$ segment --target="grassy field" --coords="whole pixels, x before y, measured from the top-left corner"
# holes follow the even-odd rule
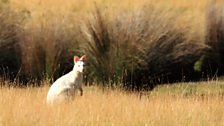
[[[192,53],[195,54],[199,53],[194,43],[203,43],[198,45],[198,47],[205,48],[203,44],[206,40],[207,33],[206,29],[209,21],[206,17],[208,6],[208,0],[122,0],[48,0],[10,0],[10,6],[13,11],[12,15],[6,11],[1,15],[3,20],[1,27],[7,25],[2,31],[2,36],[8,35],[7,40],[13,49],[0,54],[7,57],[3,60],[6,65],[14,63],[16,58],[20,63],[14,65],[20,70],[27,74],[26,78],[29,80],[29,75],[43,79],[42,75],[48,74],[50,79],[59,64],[64,67],[69,64],[72,56],[77,53],[86,53],[93,51],[96,48],[85,47],[87,51],[85,52],[82,47],[89,43],[89,36],[84,36],[84,32],[91,33],[88,29],[88,24],[98,36],[100,41],[108,42],[104,34],[98,34],[104,28],[101,23],[105,25],[105,30],[111,33],[109,37],[114,39],[109,43],[117,42],[122,45],[120,48],[121,52],[115,50],[116,45],[111,47],[106,51],[114,50],[106,55],[112,59],[110,63],[104,62],[105,66],[96,67],[89,70],[94,71],[90,76],[95,75],[100,72],[109,74],[110,70],[102,71],[106,68],[116,69],[119,77],[122,75],[122,70],[123,62],[114,61],[119,53],[127,52],[126,48],[131,47],[135,47],[136,43],[146,42],[139,47],[139,52],[131,48],[129,52],[124,54],[124,59],[128,59],[133,53],[139,58],[144,50],[143,54],[148,54],[148,50],[152,51],[152,56],[145,58],[154,61],[159,57],[163,57],[157,62],[146,62],[149,64],[155,64],[151,68],[155,69],[155,73],[165,68],[172,68],[167,66],[155,68],[162,61],[167,60],[165,54],[169,54],[167,57],[173,56],[173,60],[168,59],[168,61],[175,61],[183,56],[187,56]],[[38,87],[16,88],[4,86],[0,87],[0,126],[12,126],[16,125],[27,126],[33,125],[42,126],[72,126],[76,125],[118,126],[190,126],[224,126],[224,81],[218,81],[179,83],[171,85],[162,85],[155,87],[151,92],[130,92],[117,89],[102,89],[96,86],[84,87],[84,96],[76,96],[74,101],[58,105],[50,106],[45,103],[48,89],[50,84],[47,82],[43,82],[44,86]],[[163,49],[156,48],[153,44],[165,36]],[[94,56],[88,54],[94,58],[100,58],[106,54],[98,49],[100,56]],[[166,47],[176,43],[176,38],[181,44],[167,49]],[[99,9],[101,15],[102,13],[103,21],[99,14],[97,18],[95,4]],[[186,63],[193,57],[186,57],[179,64]],[[7,54],[15,54],[21,51],[21,56],[17,56],[13,55],[14,59]],[[123,34],[125,30],[129,31],[131,29],[131,33]],[[14,16],[14,11],[19,12],[19,15]],[[14,49],[18,44],[20,45],[20,49]],[[0,51],[7,49],[2,45]],[[160,55],[157,51],[161,51],[166,50]],[[2,83],[9,84],[0,80],[0,86]],[[123,46],[126,41],[128,46]],[[199,54],[194,59],[200,58]],[[61,63],[58,61],[65,61],[66,63]],[[208,19],[215,19],[215,16]],[[15,41],[15,45],[10,43]],[[130,64],[127,60],[125,64]],[[142,48],[144,47],[153,47],[151,48]],[[104,60],[109,61],[106,57]],[[114,72],[110,74],[114,76]],[[102,77],[100,73],[98,77]],[[175,67],[179,65],[174,64]]]
[[[135,93],[121,91],[117,89],[113,90],[109,89],[103,90],[97,87],[84,87],[84,97],[77,96],[73,102],[52,106],[47,106],[45,103],[45,98],[49,87],[45,86],[37,88],[12,88],[4,87],[0,88],[0,126],[23,125],[21,126],[35,125],[39,126],[50,125],[54,126],[57,125],[64,125],[68,126],[79,125],[79,126],[84,125],[121,126],[125,125],[130,126],[153,125],[158,126],[162,125],[171,126],[188,126],[192,125],[196,126],[219,126],[224,125],[224,83],[220,81],[215,81],[211,82],[205,82],[184,84],[164,85],[156,87],[153,91],[149,92]]]

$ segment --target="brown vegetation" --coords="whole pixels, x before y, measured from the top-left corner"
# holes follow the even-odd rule
[[[218,82],[209,82],[186,84],[178,84],[170,86],[168,85],[160,86],[151,92],[149,93],[146,92],[141,95],[138,94],[125,92],[118,89],[110,90],[102,90],[96,87],[85,87],[84,90],[85,91],[84,96],[77,96],[73,102],[52,106],[47,106],[45,101],[46,99],[47,91],[49,87],[45,86],[37,88],[33,88],[29,87],[25,88],[10,88],[4,87],[0,88],[0,96],[1,94],[0,103],[0,125],[14,126],[15,125],[35,125],[39,126],[46,125],[72,126],[77,125],[103,125],[101,126],[110,125],[134,126],[153,125],[161,126],[168,125],[177,126],[202,125],[206,126],[217,125],[223,125],[224,123],[223,88],[223,82]],[[43,82],[43,85],[49,85],[49,82]]]
[[[23,5],[13,0],[9,2],[0,2],[9,7],[3,10],[8,11],[7,16],[0,15],[1,20],[0,24],[5,26],[4,22],[10,22],[6,26],[10,26],[0,31],[7,34],[8,38],[13,39],[13,44],[10,39],[6,42],[11,51],[6,50],[2,43],[0,46],[2,53],[1,54],[5,56],[2,61],[1,73],[6,74],[12,71],[23,81],[39,80],[47,78],[53,80],[72,69],[72,55],[76,55],[87,54],[88,65],[86,75],[86,82],[90,83],[94,82],[108,86],[112,86],[120,85],[126,88],[135,90],[146,89],[150,89],[159,83],[182,81],[188,81],[199,80],[202,76],[207,79],[208,75],[215,76],[217,69],[222,69],[222,48],[219,46],[222,41],[222,16],[220,7],[211,2],[211,6],[206,7],[207,1],[188,1],[184,0],[180,1],[175,0],[154,2],[155,1],[137,1],[133,0],[131,3],[127,1],[110,1],[104,2],[100,0],[95,2],[91,1],[67,1],[62,4],[62,0],[52,1],[22,1]],[[14,19],[11,19],[11,14],[15,14]],[[7,56],[9,51],[12,56]],[[4,69],[10,69],[6,73]],[[14,11],[9,11],[12,7]],[[11,24],[17,27],[11,27]],[[213,68],[209,66],[218,66]],[[17,61],[12,63],[11,60]]]

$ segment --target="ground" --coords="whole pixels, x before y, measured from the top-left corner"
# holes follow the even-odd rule
[[[24,125],[22,126],[35,125],[39,126],[48,125],[64,125],[68,126],[81,125],[98,125],[106,126],[104,125],[125,126],[123,125],[131,126],[152,125],[161,126],[165,125],[168,126],[183,125],[181,126],[198,125],[210,126],[215,125],[224,125],[224,82],[220,81],[208,81],[210,82],[188,83],[180,83],[172,85],[162,85],[157,87],[151,92],[134,93],[123,91],[119,89],[113,89],[115,90],[107,89],[103,90],[96,86],[84,87],[84,95],[75,97],[75,100],[70,102],[51,106],[45,105],[46,97],[49,86],[24,88],[14,88],[4,87],[0,88],[0,126]]]

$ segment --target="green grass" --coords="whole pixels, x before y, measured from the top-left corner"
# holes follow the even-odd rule
[[[204,96],[208,95],[212,96],[213,95],[220,96],[224,96],[224,82],[222,81],[213,81],[205,82],[207,81],[204,81],[200,82],[196,82],[180,83],[172,84],[160,85],[155,88],[151,93],[150,91],[150,95],[165,95],[182,96]]]

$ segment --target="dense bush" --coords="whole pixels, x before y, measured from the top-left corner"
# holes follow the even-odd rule
[[[55,79],[66,73],[72,69],[73,65],[73,56],[79,54],[79,45],[75,38],[77,38],[75,26],[70,27],[71,22],[68,19],[68,17],[66,17],[62,20],[56,18],[54,21],[49,22],[49,19],[46,17],[39,22],[32,22],[31,18],[30,24],[26,24],[23,34],[23,39],[21,43],[22,53],[22,71],[26,78],[31,79],[35,79],[40,80],[46,78],[51,79]]]
[[[78,50],[79,45],[76,40],[79,34],[76,34],[79,32],[70,20],[65,16],[62,21],[56,17],[51,22],[49,18],[50,14],[48,16],[44,16],[40,22],[36,22],[34,18],[33,20],[32,13],[28,10],[24,9],[19,11],[13,11],[10,6],[9,2],[1,2],[0,7],[0,57],[1,55],[0,63],[1,65],[0,74],[6,78],[18,79],[23,82],[27,82],[40,80],[45,79],[55,79],[71,70],[73,66],[73,55],[77,55],[81,52]]]
[[[20,33],[22,30],[20,26],[22,21],[21,17],[20,19],[20,14],[19,14],[12,10],[8,4],[8,1],[0,1],[0,75],[2,75],[6,78],[8,78],[10,77],[11,79],[16,78],[20,70],[20,64],[21,60],[20,57],[21,51],[19,45],[20,37]]]
[[[192,39],[187,37],[187,26],[182,27],[178,27],[174,24],[177,20],[176,15],[172,15],[172,13],[166,10],[157,10],[152,7],[148,8],[146,7],[132,13],[131,12],[122,14],[118,16],[111,16],[96,7],[96,10],[91,21],[88,21],[87,26],[84,32],[86,35],[88,42],[88,47],[86,52],[89,53],[91,66],[89,67],[90,71],[90,74],[95,75],[98,81],[111,85],[118,84],[117,81],[122,83],[125,88],[130,88],[133,90],[139,90],[143,88],[150,89],[154,87],[154,84],[187,80],[198,79],[200,76],[194,77],[198,74],[194,69],[195,62],[203,56],[208,48],[201,42],[197,41],[192,35]]]
[[[72,69],[73,63],[72,59],[74,55],[87,54],[87,69],[85,76],[86,82],[100,84],[111,87],[120,86],[130,90],[152,89],[155,85],[163,83],[170,83],[180,81],[187,81],[198,80],[202,77],[215,74],[220,75],[224,74],[223,66],[224,58],[222,54],[224,53],[223,44],[224,36],[223,27],[223,9],[220,5],[212,2],[208,7],[208,11],[206,21],[206,39],[197,31],[191,32],[192,28],[190,20],[184,23],[180,20],[184,15],[184,11],[167,8],[165,6],[157,7],[150,4],[142,7],[127,11],[108,11],[108,8],[103,8],[96,5],[94,10],[87,18],[83,15],[75,20],[76,16],[81,16],[71,12],[71,15],[59,15],[49,12],[43,12],[42,17],[34,18],[32,12],[25,9],[21,11],[13,11],[6,0],[0,4],[0,62],[1,66],[0,75],[8,75],[13,78],[18,77],[23,81],[50,79],[54,80]]]
[[[206,73],[207,74],[211,77],[222,75],[224,74],[224,31],[224,6],[223,8],[224,2],[222,1],[210,1],[210,3],[208,5],[206,21],[206,28],[207,26],[206,33],[206,43],[211,49],[207,54],[205,60],[204,66],[203,66]]]

